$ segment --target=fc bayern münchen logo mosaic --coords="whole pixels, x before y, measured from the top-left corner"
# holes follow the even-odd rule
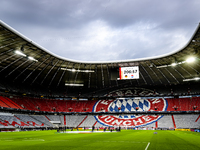
[[[95,104],[93,108],[93,112],[128,112],[155,111],[166,111],[167,109],[167,102],[165,99],[161,98],[146,99],[144,98],[135,99],[125,98],[118,98],[120,99],[112,100],[100,100]],[[148,125],[159,120],[162,116],[160,115],[130,115],[124,114],[126,115],[109,115],[95,116],[96,120],[101,124],[105,126],[120,126],[135,127],[139,127]]]

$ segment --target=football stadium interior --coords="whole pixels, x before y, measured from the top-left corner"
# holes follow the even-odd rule
[[[57,129],[61,127],[68,128],[110,128],[117,127],[126,128],[157,129],[165,129],[170,130],[187,129],[199,132],[200,124],[200,26],[197,27],[193,35],[186,45],[181,49],[165,55],[141,59],[99,62],[71,60],[54,54],[35,43],[2,21],[0,21],[0,119],[0,130],[5,131],[44,129]]]

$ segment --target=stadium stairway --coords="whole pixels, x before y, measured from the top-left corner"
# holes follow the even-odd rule
[[[45,117],[50,121],[51,121],[46,115]]]
[[[97,123],[97,120],[93,125],[94,127]]]
[[[10,108],[10,106],[9,106],[4,102],[0,100],[0,106],[3,107]]]
[[[176,125],[175,120],[173,115],[171,115],[173,124],[175,129],[176,129]]]
[[[93,125],[94,125],[95,121],[96,123],[96,118],[95,120],[94,116],[90,116],[90,114],[81,125],[81,127],[91,127]]]
[[[16,103],[9,99],[10,98],[0,96],[1,101],[2,101],[11,108],[22,109],[24,109],[22,107],[16,104]]]
[[[79,126],[85,121],[88,116],[86,116],[77,127],[81,127]]]
[[[66,116],[64,116],[64,125],[66,125]]]
[[[200,114],[197,119],[194,121],[197,122],[199,120],[200,116]]]

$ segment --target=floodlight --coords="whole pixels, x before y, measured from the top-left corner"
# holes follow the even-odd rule
[[[65,86],[84,86],[84,84],[73,84],[65,83]]]
[[[171,66],[176,66],[178,64],[176,63],[172,63]]]
[[[65,70],[73,72],[83,72],[87,73],[96,72],[93,70],[77,70],[73,68],[74,69],[61,68],[61,70]]]
[[[27,58],[34,61],[39,61],[34,58],[30,56]]]
[[[76,72],[76,69],[71,69],[72,72]]]
[[[184,79],[183,78],[184,83],[186,81],[196,81],[200,80],[200,77],[194,77],[196,78]]]
[[[199,77],[197,77],[193,79],[197,80],[200,80],[200,78]]]
[[[18,50],[16,50],[15,53],[22,56],[26,57],[26,55],[25,54]]]
[[[189,63],[196,61],[195,60],[195,58],[194,57],[190,57],[185,61]]]

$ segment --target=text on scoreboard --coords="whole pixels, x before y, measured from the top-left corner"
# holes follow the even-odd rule
[[[132,67],[120,67],[119,70],[119,78],[120,80],[125,79],[139,79],[139,67],[138,66],[134,66]]]

